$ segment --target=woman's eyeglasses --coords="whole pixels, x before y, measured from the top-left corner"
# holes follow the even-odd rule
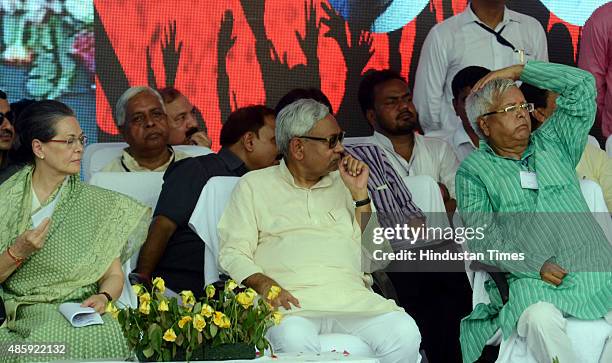
[[[73,148],[77,146],[77,142],[81,144],[80,145],[84,146],[86,145],[88,140],[87,136],[83,135],[79,137],[68,137],[70,138],[64,140],[58,139],[52,139],[47,142],[63,143],[66,144],[69,148]]]
[[[330,149],[332,149],[336,147],[338,143],[342,143],[343,140],[345,136],[345,132],[343,130],[342,132],[330,136],[326,138],[309,136],[298,136],[296,137],[301,138],[318,141],[327,142]]]

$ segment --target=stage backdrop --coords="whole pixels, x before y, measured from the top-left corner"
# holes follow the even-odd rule
[[[216,150],[222,121],[237,107],[258,103],[273,106],[284,93],[295,87],[319,87],[329,96],[340,123],[351,136],[365,135],[371,132],[359,110],[356,94],[361,75],[369,69],[393,68],[401,72],[412,86],[422,43],[433,25],[464,10],[468,0],[246,0],[198,1],[164,0],[153,1],[85,0],[0,0],[2,18],[0,89],[8,91],[11,102],[21,98],[58,98],[75,108],[86,133],[94,141],[119,141],[120,135],[112,116],[115,103],[126,87],[140,85],[156,87],[174,86],[183,92],[200,110]],[[550,61],[575,65],[582,24],[604,0],[522,0],[507,2],[511,9],[536,17],[548,35]]]

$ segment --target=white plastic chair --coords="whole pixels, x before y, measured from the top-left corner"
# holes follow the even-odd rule
[[[112,172],[97,172],[91,177],[90,184],[121,193],[131,197],[154,209],[157,203],[163,182],[163,172],[132,172],[128,173]],[[128,277],[129,274],[136,266],[139,253],[135,252],[130,259],[124,263],[123,268],[125,277],[123,290],[118,302],[119,306],[129,306],[135,308],[137,307],[137,298],[132,289]]]
[[[190,227],[206,243],[205,262],[205,283],[208,284],[219,279],[218,255],[219,247],[219,240],[217,226],[223,212],[230,199],[231,194],[239,178],[233,177],[218,176],[210,179],[204,187],[189,222]],[[356,336],[343,334],[321,334],[320,339],[322,352],[333,351],[343,352],[345,350],[356,356],[369,357],[375,357],[374,353],[366,343]]]
[[[114,159],[120,157],[124,148],[128,147],[128,144],[124,142],[115,142],[113,143],[98,143],[92,144],[86,147],[84,152],[82,164],[84,181],[88,182],[94,173],[99,172],[109,163]],[[204,155],[212,153],[211,149],[205,147],[192,145],[173,145],[174,150],[181,151],[193,157]]]
[[[607,139],[605,147],[607,153],[609,157],[612,157],[612,135],[610,135]]]
[[[597,147],[597,148],[601,149],[601,145],[600,145],[598,140],[593,136],[592,135],[588,135],[588,139],[587,142],[592,145]]]
[[[605,319],[591,320],[582,320],[571,317],[567,319],[566,331],[575,353],[580,361],[574,363],[599,363],[606,340],[612,335],[612,326]],[[527,346],[525,339],[519,336],[516,331],[506,340],[502,340],[501,330],[496,333],[486,344],[490,345],[500,345],[500,350],[496,363],[538,363],[533,356]],[[580,180],[583,195],[591,211],[596,214],[595,218],[605,232],[610,230],[612,224],[599,184],[589,180]],[[490,304],[489,297],[484,286],[489,277],[488,273],[481,271],[476,271],[474,275],[473,290],[473,306],[481,303]],[[599,218],[608,215],[608,220]],[[611,234],[606,234],[609,241]]]

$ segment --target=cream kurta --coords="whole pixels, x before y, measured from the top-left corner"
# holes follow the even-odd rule
[[[402,309],[393,302],[371,291],[364,282],[364,275],[362,271],[360,227],[355,218],[351,195],[337,171],[326,176],[310,189],[297,186],[285,163],[248,173],[239,182],[219,223],[220,248],[219,261],[221,268],[229,273],[232,278],[241,282],[252,274],[259,272],[271,277],[298,299],[302,308],[284,312],[310,316],[347,314],[374,315]]]
[[[171,147],[169,147],[171,154],[167,162],[157,168],[150,170],[140,165],[129,153],[124,149],[120,157],[115,158],[102,169],[103,172],[125,172],[129,171],[134,172],[145,172],[149,171],[158,172],[164,172],[172,163],[192,156],[179,150],[175,150]]]

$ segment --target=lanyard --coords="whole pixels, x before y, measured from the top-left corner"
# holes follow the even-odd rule
[[[501,35],[506,26],[505,24],[498,33],[481,22],[475,21],[475,23],[488,32],[494,35],[499,43],[505,46],[510,47],[513,51],[517,52],[517,50],[514,45]]]

